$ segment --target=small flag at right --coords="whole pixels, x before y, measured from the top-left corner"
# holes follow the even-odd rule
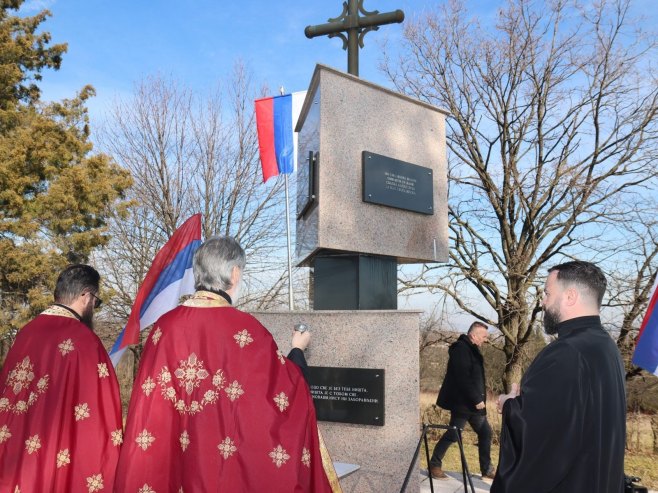
[[[632,361],[636,365],[658,376],[658,279],[658,275],[653,287],[648,308],[640,329],[635,350]]]

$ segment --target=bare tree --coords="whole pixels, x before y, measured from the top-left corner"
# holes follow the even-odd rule
[[[421,318],[419,348],[419,352],[422,356],[427,349],[436,346],[447,346],[456,340],[456,335],[457,331],[453,330],[446,318],[446,313],[442,310],[438,311],[435,307],[434,309]]]
[[[639,374],[641,369],[632,365],[631,361],[635,346],[640,326],[646,312],[652,288],[655,282],[658,271],[658,222],[652,218],[638,217],[636,221],[628,221],[620,225],[624,243],[629,251],[609,274],[609,289],[610,295],[605,306],[618,309],[621,313],[615,326],[619,329],[616,334],[617,344],[624,358],[627,371],[626,378],[630,379]]]
[[[103,289],[106,308],[102,310],[102,315],[109,323],[124,324],[128,318],[136,293],[136,289],[143,281],[156,253],[167,240],[167,236],[163,233],[162,228],[155,225],[151,211],[146,207],[134,201],[128,211],[115,215],[110,224],[111,239],[105,247],[96,253],[96,264],[100,266],[103,274]]]
[[[249,304],[275,294],[269,289],[285,270],[283,197],[281,183],[273,180],[263,186],[259,160],[253,102],[258,95],[247,70],[238,62],[232,76],[211,96],[198,96],[178,82],[160,77],[151,77],[138,84],[131,98],[117,101],[103,132],[102,145],[116,161],[131,171],[135,183],[131,191],[132,206],[123,217],[117,216],[111,227],[112,242],[101,255],[107,283],[117,295],[111,303],[112,315],[118,319],[126,319],[136,291],[157,251],[183,221],[196,212],[202,212],[204,237],[219,234],[235,236],[247,252],[248,260],[241,303]]]
[[[150,77],[138,84],[130,100],[118,100],[111,111],[111,122],[103,127],[102,144],[121,165],[130,170],[135,182],[132,192],[135,202],[141,205],[148,205],[151,210],[154,225],[158,226],[164,236],[169,237],[186,217],[191,215],[192,205],[187,196],[195,171],[195,163],[189,161],[191,143],[190,120],[192,116],[192,95],[188,89],[160,77]]]
[[[541,282],[547,265],[574,254],[589,260],[603,257],[588,247],[606,248],[605,225],[625,219],[632,196],[641,187],[655,187],[656,125],[658,90],[649,60],[655,52],[654,39],[645,36],[629,16],[629,0],[603,1],[580,8],[565,1],[537,2],[510,0],[500,11],[493,27],[468,19],[464,7],[454,0],[437,12],[431,12],[406,26],[403,53],[399,61],[384,60],[383,67],[398,90],[448,110],[451,115],[447,122],[449,168],[450,266],[426,267],[419,274],[401,279],[408,288],[428,287],[445,292],[453,298],[460,309],[499,329],[504,336],[506,364],[503,376],[505,387],[520,378],[522,351],[536,328],[540,311]],[[462,295],[477,292],[479,303],[469,305]]]

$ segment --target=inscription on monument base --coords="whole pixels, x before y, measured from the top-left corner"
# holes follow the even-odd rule
[[[309,367],[309,385],[315,405],[318,420],[325,421],[382,426],[384,425],[384,369],[343,368],[325,367]]]

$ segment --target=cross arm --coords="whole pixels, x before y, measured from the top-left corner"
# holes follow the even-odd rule
[[[390,24],[395,23],[400,23],[404,21],[404,12],[398,9],[394,11],[385,13],[371,15],[359,18],[359,27],[365,27],[378,26]]]
[[[394,11],[380,14],[369,15],[364,17],[351,16],[347,16],[338,22],[333,22],[312,26],[307,26],[304,31],[306,37],[310,39],[319,36],[337,33],[356,28],[363,28],[403,22],[404,18],[404,12],[398,9]]]

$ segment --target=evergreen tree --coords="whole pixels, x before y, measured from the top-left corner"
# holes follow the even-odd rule
[[[52,103],[41,102],[38,84],[44,69],[59,69],[66,44],[51,45],[50,33],[36,31],[51,13],[44,11],[32,17],[19,16],[18,10],[24,0],[0,0],[0,337],[11,336],[27,321],[51,302],[54,282],[59,271],[68,264],[87,261],[91,252],[107,242],[106,220],[111,211],[123,206],[123,193],[131,184],[130,174],[104,155],[92,153],[86,105],[87,99],[95,94],[91,86],[84,87],[74,98]]]

